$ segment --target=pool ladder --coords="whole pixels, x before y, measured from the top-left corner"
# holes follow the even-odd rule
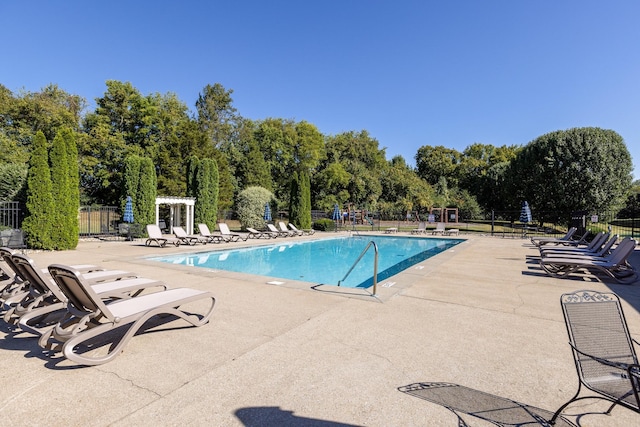
[[[342,279],[338,282],[338,286],[341,286],[341,283],[348,277],[355,267],[361,260],[369,249],[372,247],[374,248],[374,260],[373,283],[373,296],[376,296],[377,286],[377,280],[378,258],[378,249],[377,245],[374,241],[370,241],[354,263]]]

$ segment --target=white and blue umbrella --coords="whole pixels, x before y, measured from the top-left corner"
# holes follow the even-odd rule
[[[335,203],[333,212],[332,217],[333,220],[336,221],[340,220],[340,210],[338,204],[336,204]]]
[[[134,221],[133,208],[133,204],[131,196],[127,196],[124,212],[123,219],[123,221],[129,223],[133,223]]]
[[[530,208],[527,201],[522,202],[522,206],[519,220],[523,223],[528,223],[532,221],[532,216]]]
[[[269,204],[268,201],[265,205],[264,214],[263,219],[268,222],[271,221],[272,221],[271,209]]]

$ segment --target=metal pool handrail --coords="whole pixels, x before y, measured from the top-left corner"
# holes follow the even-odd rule
[[[374,241],[370,241],[354,263],[342,279],[338,283],[339,287],[343,281],[348,277],[355,267],[361,260],[372,245],[374,249],[374,262],[373,285],[373,296],[377,295],[376,294],[377,286],[377,279],[378,257],[378,249],[377,245]]]

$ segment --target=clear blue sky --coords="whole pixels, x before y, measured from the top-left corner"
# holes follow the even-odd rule
[[[218,83],[233,91],[234,105],[242,116],[253,119],[272,117],[309,121],[326,135],[366,129],[386,150],[388,159],[399,153],[411,164],[420,145],[441,145],[461,151],[474,142],[497,145],[525,144],[546,132],[590,125],[617,131],[624,139],[633,157],[637,179],[640,175],[640,0],[549,0],[527,1],[506,0],[410,1],[344,0],[124,1],[94,2],[88,1],[0,0],[1,83],[16,93],[21,89],[36,91],[53,82],[66,91],[86,98],[91,103],[105,92],[107,79],[131,82],[142,94],[173,92],[192,109],[204,85]]]

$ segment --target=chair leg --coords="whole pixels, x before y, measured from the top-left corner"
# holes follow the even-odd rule
[[[580,393],[581,389],[581,383],[579,383],[578,389],[575,395],[569,400],[565,403],[554,413],[553,417],[549,420],[549,424],[554,425],[557,419],[565,408],[577,398]]]
[[[606,415],[610,415],[610,414],[613,409],[618,403],[619,402],[614,402],[608,409],[605,413]]]

